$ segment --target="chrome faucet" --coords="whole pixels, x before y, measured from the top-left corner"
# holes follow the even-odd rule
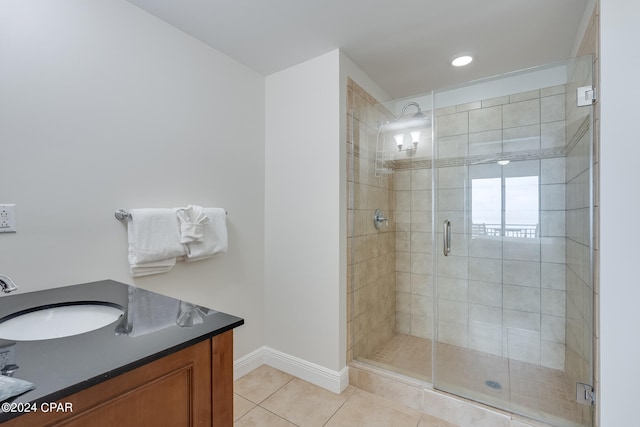
[[[12,279],[5,275],[0,274],[0,289],[5,293],[9,293],[18,289],[17,285],[14,283]]]

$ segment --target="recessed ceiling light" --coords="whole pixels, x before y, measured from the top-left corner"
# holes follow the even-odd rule
[[[470,56],[465,56],[460,56],[452,60],[452,65],[458,67],[467,65],[472,62],[473,58]]]

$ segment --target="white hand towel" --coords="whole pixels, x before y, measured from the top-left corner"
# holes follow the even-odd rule
[[[176,214],[180,222],[180,233],[181,237],[180,242],[183,244],[198,242],[202,242],[204,237],[205,224],[209,223],[209,219],[204,212],[204,208],[200,206],[189,205],[187,208],[176,208]]]
[[[18,396],[27,392],[35,388],[35,385],[32,383],[21,379],[10,377],[4,375],[0,375],[0,401],[4,402],[10,398]]]
[[[180,242],[180,233],[179,222],[176,216],[175,210],[171,208],[161,209],[151,208],[153,209],[131,209],[131,219],[128,225],[129,253],[129,262],[131,266],[139,266],[143,264],[173,259],[177,257],[186,255],[186,248]]]
[[[171,258],[159,261],[140,264],[130,264],[129,267],[130,273],[132,277],[136,277],[155,274],[164,273],[170,271],[174,267],[176,262],[176,258]]]
[[[226,253],[228,248],[228,236],[226,222],[226,211],[221,208],[205,208],[204,212],[209,219],[209,223],[205,224],[204,237],[202,242],[196,242],[187,244],[187,249],[186,262],[195,261],[212,257],[218,254]]]

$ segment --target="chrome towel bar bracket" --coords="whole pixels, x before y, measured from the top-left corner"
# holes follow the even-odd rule
[[[118,209],[115,213],[115,218],[120,221],[126,220],[127,219],[131,219],[131,213],[128,212],[122,209]]]

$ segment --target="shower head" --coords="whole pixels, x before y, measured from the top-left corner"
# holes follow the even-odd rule
[[[430,127],[431,123],[430,118],[425,115],[422,111],[420,105],[415,102],[410,102],[405,105],[402,110],[400,114],[395,120],[402,124],[406,128],[421,128]],[[402,118],[407,108],[412,106],[418,110],[410,118],[402,120]]]
[[[423,126],[427,126],[427,124],[426,123],[429,122],[429,118],[421,111],[419,107],[418,112],[417,112],[412,116],[411,117],[411,121],[420,121],[425,123],[425,125]]]
[[[419,104],[415,102],[410,102],[404,105],[399,115],[393,119],[381,124],[385,129],[391,131],[404,130],[414,128],[425,128],[431,126],[431,119],[423,113]],[[406,110],[410,107],[415,107],[418,111],[409,117],[404,118]]]

